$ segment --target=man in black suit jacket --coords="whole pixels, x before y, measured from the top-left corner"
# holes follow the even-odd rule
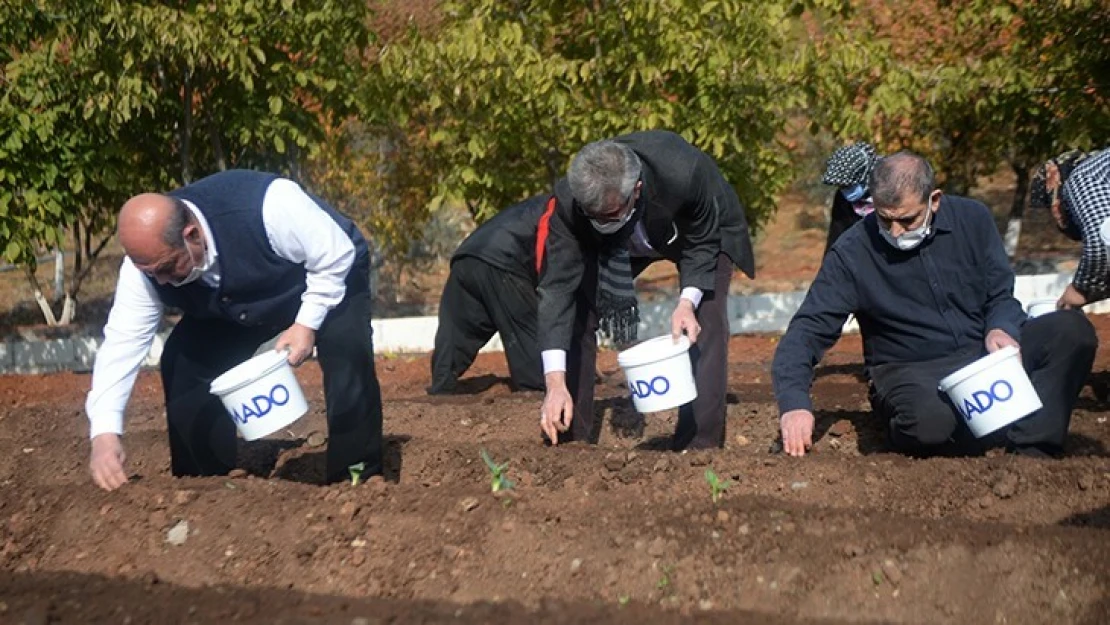
[[[552,443],[569,440],[594,441],[593,387],[596,361],[596,329],[608,333],[618,345],[634,340],[638,316],[632,278],[654,261],[666,259],[678,264],[682,292],[672,317],[672,335],[686,334],[695,345],[690,351],[699,398],[680,409],[673,449],[720,447],[724,443],[728,337],[727,297],[734,264],[750,277],[754,276],[754,260],[747,222],[739,198],[710,157],[673,132],[648,130],[586,145],[573,159],[567,177],[556,182],[553,200],[540,218],[537,251],[539,268],[539,330],[547,393],[541,411],[541,429]]]
[[[444,288],[439,308],[439,321],[432,360],[432,383],[427,392],[434,394],[453,392],[459,377],[469,368],[478,352],[496,332],[500,334],[514,387],[542,391],[544,382],[537,336],[536,254],[537,226],[549,197],[541,194],[507,208],[483,224],[464,240],[452,257],[450,274]]]

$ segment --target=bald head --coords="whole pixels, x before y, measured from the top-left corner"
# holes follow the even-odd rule
[[[118,217],[118,234],[120,242],[128,256],[138,264],[148,264],[184,246],[184,230],[191,220],[188,208],[181,201],[166,195],[151,193],[145,193],[133,197],[124,204]]]
[[[870,176],[869,186],[875,206],[883,208],[895,208],[907,203],[926,202],[934,189],[935,181],[933,169],[925,159],[914,153],[904,151],[879,159]]]

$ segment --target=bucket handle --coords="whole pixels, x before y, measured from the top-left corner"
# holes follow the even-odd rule
[[[289,346],[285,346],[280,349],[275,349],[272,351],[278,352],[284,354],[286,363],[290,364],[292,367],[291,363],[288,363],[288,358],[291,353],[291,349]]]

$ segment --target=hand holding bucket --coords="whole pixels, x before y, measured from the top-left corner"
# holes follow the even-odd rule
[[[290,364],[295,367],[300,366],[312,353],[315,343],[315,330],[307,326],[295,322],[279,336],[275,344],[275,350],[284,351]]]
[[[656,412],[681,406],[697,398],[697,391],[688,352],[691,344],[690,339],[682,335],[676,340],[670,334],[648,340],[619,353],[618,363],[624,371],[635,408],[642,413]]]

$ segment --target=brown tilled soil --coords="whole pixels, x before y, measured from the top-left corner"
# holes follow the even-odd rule
[[[0,623],[636,623],[1110,623],[1110,410],[1105,395],[1110,352],[1103,350],[1074,418],[1067,459],[1040,461],[994,454],[978,458],[913,460],[885,452],[882,432],[870,418],[859,372],[859,337],[848,337],[827,357],[816,384],[820,438],[812,455],[798,460],[771,453],[777,425],[769,374],[773,337],[735,337],[731,349],[728,445],[720,452],[681,454],[658,451],[673,427],[673,413],[639,418],[627,405],[613,353],[603,353],[598,391],[606,421],[599,446],[542,447],[536,426],[540,395],[509,393],[501,355],[482,355],[459,396],[427,397],[427,359],[399,357],[377,361],[386,395],[387,480],[324,487],[313,484],[321,472],[322,393],[315,363],[298,371],[314,410],[278,437],[242,446],[244,476],[198,479],[170,477],[158,375],[144,372],[130,410],[127,446],[133,481],[116,493],[100,493],[87,478],[83,396],[90,378],[74,374],[0,378]],[[496,497],[478,453],[483,449],[508,468],[515,489]],[[734,483],[714,505],[704,474],[708,468]],[[1110,317],[1095,318],[1102,337],[1110,337]],[[175,525],[184,544],[166,542]]]

